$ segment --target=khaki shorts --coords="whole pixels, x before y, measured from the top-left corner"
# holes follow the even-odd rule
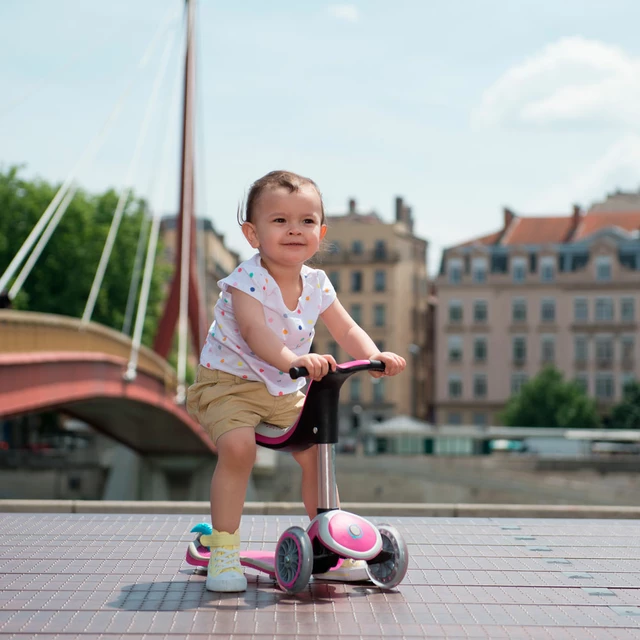
[[[187,410],[205,429],[215,443],[220,436],[227,432],[240,427],[256,427],[261,421],[283,428],[289,427],[296,421],[303,407],[305,395],[300,391],[280,396],[271,396],[263,382],[246,380],[223,371],[211,370],[199,364],[194,384],[189,387],[187,394]]]

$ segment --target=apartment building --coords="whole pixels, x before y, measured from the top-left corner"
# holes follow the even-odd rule
[[[383,420],[394,415],[405,414],[427,419],[431,417],[433,374],[433,347],[429,339],[434,307],[429,296],[426,265],[428,242],[414,235],[412,211],[401,198],[396,198],[394,222],[384,222],[376,212],[358,212],[355,200],[350,200],[347,214],[328,216],[326,246],[313,263],[326,271],[338,292],[341,302],[352,316],[371,336],[381,350],[395,351],[407,359],[408,367],[404,374],[396,377],[375,379],[367,375],[353,376],[346,384],[341,396],[341,429],[345,432],[371,421]],[[320,353],[331,353],[339,362],[349,360],[349,356],[341,351],[322,323],[318,323],[312,350]]]
[[[596,400],[603,411],[619,400],[626,381],[640,376],[640,350],[638,328],[640,293],[640,195],[615,193],[583,213],[577,206],[570,215],[551,217],[520,216],[505,208],[501,230],[444,250],[437,282],[438,310],[436,325],[436,424],[474,424],[480,426],[498,423],[497,414],[511,395],[546,365],[555,365],[567,378],[576,380]]]
[[[197,248],[198,256],[203,256],[198,261],[198,268],[200,276],[201,295],[207,311],[207,318],[209,322],[213,317],[213,309],[218,298],[220,291],[217,285],[217,281],[225,277],[234,270],[241,261],[238,254],[227,247],[224,242],[224,236],[216,231],[209,219],[199,218],[196,223],[197,227]],[[164,249],[163,258],[168,262],[173,262],[176,249],[176,217],[169,216],[162,218],[160,235]]]

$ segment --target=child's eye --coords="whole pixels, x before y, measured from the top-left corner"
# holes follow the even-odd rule
[[[275,218],[273,221],[277,223],[281,223],[285,222],[285,219],[281,217],[277,217],[279,218]]]
[[[304,220],[305,224],[315,224],[315,219],[312,218],[308,218]]]

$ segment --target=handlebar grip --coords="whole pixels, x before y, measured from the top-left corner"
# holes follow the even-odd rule
[[[305,377],[309,375],[309,373],[306,367],[291,367],[289,371],[290,377],[295,380],[301,377]]]

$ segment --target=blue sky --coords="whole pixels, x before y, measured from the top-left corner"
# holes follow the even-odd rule
[[[312,177],[320,185],[328,212],[343,213],[349,198],[391,220],[395,195],[402,195],[413,208],[417,233],[431,242],[430,270],[435,270],[442,247],[499,228],[505,204],[521,214],[564,214],[576,203],[586,206],[618,188],[636,191],[640,185],[640,42],[637,37],[640,4],[625,0],[371,0],[352,3],[283,0],[230,2],[198,0],[198,206],[244,258],[251,253],[235,223],[236,204],[252,181],[273,168],[286,168]],[[0,6],[0,164],[26,164],[25,175],[61,181],[70,173],[128,85],[132,89],[95,160],[79,169],[78,180],[90,191],[130,183],[164,212],[176,209],[178,121],[169,98],[176,86],[179,46],[166,50],[171,57],[136,170],[129,168],[147,104],[166,45],[181,28],[182,0],[5,0]],[[162,159],[165,132],[169,131],[169,161]],[[138,64],[158,32],[144,67]]]

